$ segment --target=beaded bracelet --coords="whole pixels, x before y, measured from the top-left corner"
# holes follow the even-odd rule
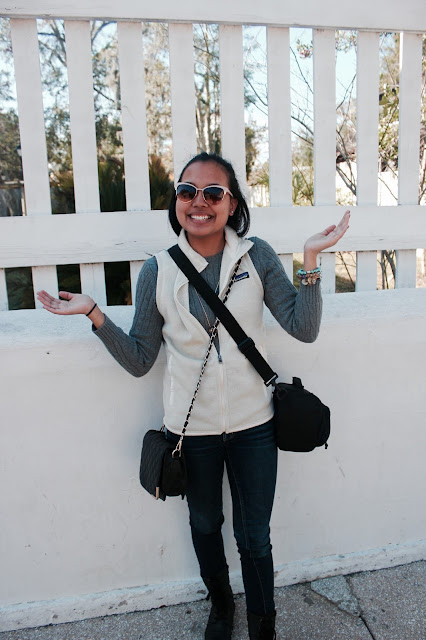
[[[296,274],[299,279],[303,285],[311,285],[316,284],[317,280],[321,280],[321,267],[314,268],[316,269],[306,271],[303,269],[299,269]]]

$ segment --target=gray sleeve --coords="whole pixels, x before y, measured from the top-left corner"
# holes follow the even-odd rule
[[[314,285],[300,286],[299,292],[294,286],[287,275],[278,256],[268,243],[258,238],[249,238],[255,243],[249,253],[255,267],[261,279],[264,290],[264,302],[280,325],[293,337],[303,342],[313,342],[318,337],[322,312],[322,302],[321,291],[319,281]]]
[[[155,257],[146,261],[141,270],[138,279],[136,292],[135,311],[132,326],[128,335],[105,315],[105,324],[97,330],[93,328],[94,332],[102,341],[107,349],[120,365],[135,377],[140,377],[146,374],[152,367],[158,355],[162,340],[162,333],[163,319],[156,306],[156,288],[158,269]]]

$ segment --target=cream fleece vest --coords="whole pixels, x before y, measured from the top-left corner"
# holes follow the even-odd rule
[[[189,311],[188,279],[178,268],[166,250],[156,255],[158,270],[156,300],[158,309],[164,319],[163,338],[165,343],[166,361],[163,390],[164,412],[164,425],[172,432],[181,433],[209,342],[209,336],[203,327]],[[211,435],[237,431],[263,424],[271,418],[273,414],[270,388],[265,386],[262,379],[250,363],[241,353],[225,328],[220,323],[218,333],[219,337],[221,362],[215,349],[211,352],[187,429],[187,435]],[[234,283],[227,304],[228,308],[240,323],[248,335],[253,338],[259,351],[265,356],[263,314],[263,286],[256,270],[247,252],[253,244],[250,240],[239,238],[236,232],[226,226],[226,240],[221,267],[219,296],[223,296],[236,262],[243,257],[238,274],[243,276]],[[208,265],[207,261],[192,249],[182,231],[177,242],[200,273]]]

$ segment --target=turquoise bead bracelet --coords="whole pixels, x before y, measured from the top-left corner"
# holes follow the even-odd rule
[[[303,269],[299,269],[296,274],[299,277],[304,277],[310,274],[319,273],[321,273],[321,267],[317,267],[316,269],[310,270],[307,271]]]
[[[307,271],[303,269],[299,269],[296,274],[299,279],[303,285],[311,285],[316,284],[317,281],[321,279],[321,267],[317,267],[317,268]]]

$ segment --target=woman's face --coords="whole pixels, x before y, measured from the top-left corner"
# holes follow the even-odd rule
[[[183,202],[177,199],[176,204],[176,216],[179,223],[186,232],[188,241],[195,250],[205,256],[220,252],[224,246],[224,229],[227,223],[229,215],[232,215],[237,205],[237,198],[232,198],[228,192],[221,201],[216,204],[209,204],[204,200],[202,192],[198,191],[196,197],[188,203]],[[184,172],[180,182],[186,182],[200,189],[210,185],[219,185],[229,188],[228,174],[222,167],[214,162],[193,162]]]

